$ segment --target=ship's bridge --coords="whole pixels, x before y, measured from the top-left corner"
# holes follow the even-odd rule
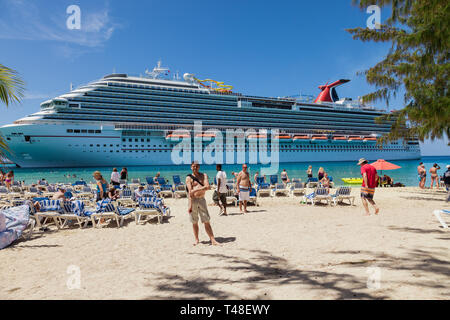
[[[60,109],[68,107],[68,101],[67,99],[58,97],[50,100],[48,100],[42,103],[41,104],[40,106],[42,110],[53,109]]]

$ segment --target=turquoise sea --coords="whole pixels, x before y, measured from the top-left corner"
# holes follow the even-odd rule
[[[28,184],[37,182],[40,179],[45,178],[51,183],[72,183],[81,178],[86,181],[93,181],[92,174],[95,170],[99,170],[109,182],[112,167],[94,168],[25,169],[13,167],[6,170],[14,170],[16,180],[24,181]],[[314,176],[317,176],[318,167],[323,167],[328,174],[332,177],[336,185],[344,185],[342,178],[355,177],[360,177],[360,170],[355,161],[353,162],[327,162],[305,163],[292,163],[280,164],[279,173],[284,169],[287,170],[289,178],[300,178],[306,182],[306,171],[310,163],[312,165]],[[428,172],[429,168],[436,162],[441,168],[438,172],[441,176],[446,169],[446,165],[450,164],[450,156],[441,156],[437,157],[423,157],[422,160],[391,161],[403,168],[390,171],[383,171],[382,173],[391,176],[395,182],[400,182],[408,186],[415,186],[418,184],[417,169],[419,162],[424,162]],[[190,171],[190,165],[179,165],[177,166],[152,166],[128,167],[129,178],[140,178],[142,182],[145,182],[145,177],[150,176],[152,177],[158,172],[172,183],[172,175],[180,175],[184,181],[184,178]],[[207,173],[212,181],[216,171],[214,165],[201,165],[201,171]],[[242,165],[224,165],[223,168],[230,178],[232,171],[240,171]],[[261,166],[249,164],[249,168],[252,178],[255,173],[260,170]],[[427,177],[427,187],[430,182],[428,173]],[[120,167],[116,168],[120,171]]]

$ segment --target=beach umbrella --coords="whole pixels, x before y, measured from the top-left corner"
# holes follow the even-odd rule
[[[394,164],[386,161],[382,159],[378,159],[377,161],[371,164],[371,165],[375,167],[375,169],[382,171],[383,170],[395,170],[401,168],[401,167]]]
[[[380,177],[382,173],[382,170],[393,170],[400,169],[401,167],[392,163],[388,162],[383,159],[378,159],[377,161],[371,164],[371,165],[375,167],[375,169],[380,170]]]

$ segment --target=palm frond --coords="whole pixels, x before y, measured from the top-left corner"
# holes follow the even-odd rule
[[[25,86],[25,82],[21,78],[17,71],[0,64],[0,101],[4,103],[7,107],[8,106],[13,103],[19,103],[24,96]]]

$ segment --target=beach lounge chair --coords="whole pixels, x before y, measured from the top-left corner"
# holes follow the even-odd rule
[[[100,223],[101,219],[108,219],[116,222],[118,229],[122,226],[125,219],[131,215],[135,210],[134,208],[120,208],[113,203],[109,199],[105,199],[97,202],[96,213],[89,213],[93,226],[94,227],[101,227]],[[95,220],[98,219],[98,222]]]
[[[181,185],[185,184],[181,181],[181,179],[179,175],[175,175],[171,178],[173,178],[173,182],[175,186]]]
[[[173,189],[172,185],[164,184],[166,185],[160,185],[160,189],[159,192],[160,197],[173,197]]]
[[[28,200],[33,198],[41,196],[39,190],[35,187],[30,187],[28,192],[25,192],[24,197]]]
[[[265,177],[261,177],[259,175],[256,179],[256,184],[259,185],[265,183]]]
[[[269,184],[267,183],[262,183],[257,186],[257,197],[270,197],[271,193],[271,189]]]
[[[287,196],[289,195],[289,191],[283,183],[278,183],[275,185],[275,189],[273,191],[273,195],[276,196]]]
[[[339,203],[346,199],[349,200],[350,205],[354,205],[355,196],[351,196],[351,187],[345,186],[343,187],[339,187],[336,192],[335,194],[331,195],[332,199],[333,202],[335,206]]]
[[[234,189],[229,189],[226,194],[226,201],[227,205],[230,204],[235,204],[233,205],[237,206],[238,200],[236,197],[236,195]]]
[[[53,197],[53,196],[57,191],[55,186],[51,185],[50,184],[47,188],[47,191],[43,193],[43,196],[46,197]]]
[[[291,185],[291,194],[294,196],[300,196],[305,194],[305,188],[304,183],[298,182],[296,182]]]
[[[35,213],[34,215],[36,219],[36,225],[40,228],[45,228],[49,226],[52,221],[59,231],[60,227],[60,221],[58,217],[63,211],[60,200],[42,200],[44,201],[39,201],[40,211]]]
[[[259,205],[257,201],[257,192],[255,188],[252,188],[250,192],[250,196],[249,194],[250,200],[249,199],[248,203],[253,204],[256,206],[260,206]]]
[[[155,182],[153,177],[148,177],[148,176],[145,178],[148,185],[154,185],[155,183]]]
[[[183,184],[178,184],[180,185],[176,185],[175,188],[174,194],[175,198],[187,197],[188,194],[187,193],[186,186]]]
[[[134,178],[136,179],[132,179],[131,183],[134,184],[139,184],[139,186],[141,182],[139,178]]]
[[[126,186],[127,184],[127,180],[125,179],[120,179],[119,182],[121,186]]]
[[[141,224],[141,217],[144,216],[148,217],[149,216],[158,218],[158,223],[162,223],[164,216],[170,216],[170,209],[164,205],[163,199],[155,197],[144,197],[139,200],[139,209],[135,211],[135,220],[136,224]]]
[[[118,205],[121,206],[136,208],[136,203],[134,200],[134,193],[129,188],[125,188],[120,191],[120,196],[117,200]]]
[[[445,214],[450,215],[450,210],[435,210],[433,213],[436,217],[444,229],[448,229],[449,228],[448,226],[443,219],[441,215],[441,214]]]
[[[317,202],[321,202],[323,200],[327,201],[327,205],[330,205],[332,199],[327,188],[316,188],[314,192],[310,194],[304,196],[304,200],[307,204],[308,203],[308,199],[314,206]]]
[[[270,178],[270,184],[271,186],[275,186],[278,182],[278,175],[271,175]]]
[[[79,200],[73,201],[63,201],[62,207],[64,212],[57,217],[59,221],[61,230],[62,229],[67,226],[70,222],[74,221],[80,228],[85,228],[88,224],[91,218],[85,215],[85,207],[83,201]]]
[[[309,178],[307,182],[307,187],[310,188],[315,188],[317,187],[319,183],[318,178]]]
[[[166,180],[166,179],[162,177],[158,177],[160,178],[157,178],[157,183],[160,185],[165,185],[167,181]]]
[[[0,199],[7,199],[8,197],[8,193],[9,193],[7,188],[3,186],[0,186]]]

